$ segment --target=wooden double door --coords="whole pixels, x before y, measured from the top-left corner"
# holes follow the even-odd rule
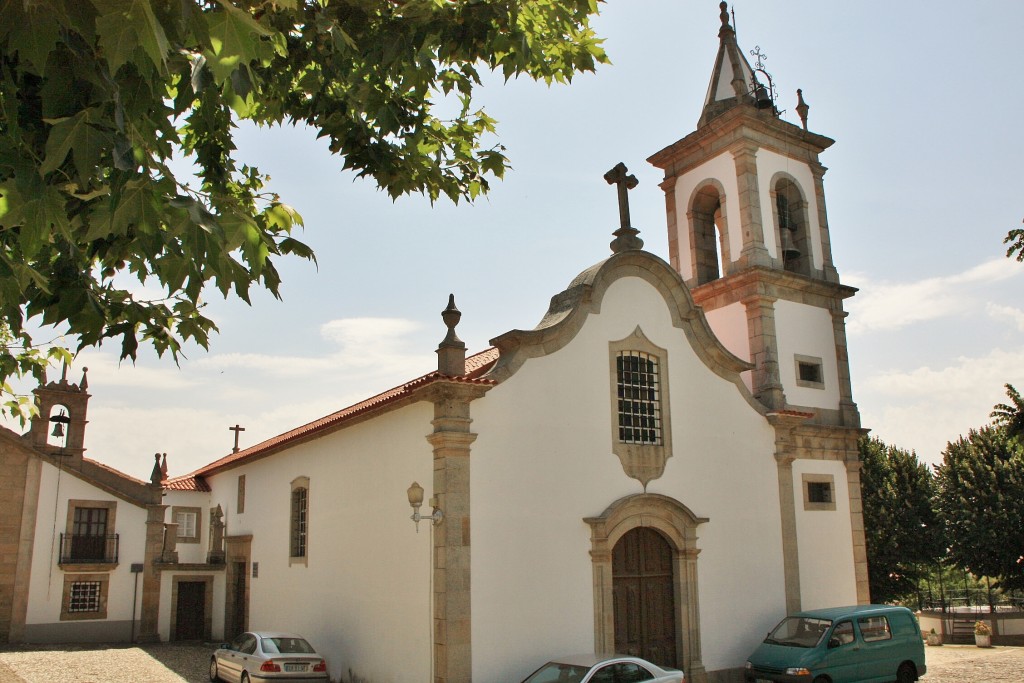
[[[659,665],[677,667],[682,659],[677,651],[677,608],[675,592],[675,572],[674,553],[668,541],[658,531],[645,527],[638,527],[626,533],[614,547],[612,560],[613,578],[615,648],[617,652],[641,657]]]

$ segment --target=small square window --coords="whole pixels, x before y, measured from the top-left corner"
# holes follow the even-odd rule
[[[70,594],[69,602],[67,611],[72,613],[95,612],[99,612],[101,603],[101,582],[97,581],[80,581],[72,584]]]
[[[201,520],[200,513],[200,508],[194,507],[180,507],[176,506],[172,508],[172,520],[178,525],[177,530],[177,541],[184,543],[199,543],[199,532]]]
[[[821,389],[825,388],[823,365],[821,358],[799,355],[795,355],[794,359],[795,361],[796,383],[798,387]]]
[[[827,474],[802,474],[802,481],[804,510],[836,510],[835,491],[835,483],[833,475]]]
[[[826,482],[808,482],[808,500],[812,503],[833,503],[832,496],[831,484]]]

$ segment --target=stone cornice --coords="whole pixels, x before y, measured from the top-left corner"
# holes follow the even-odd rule
[[[649,157],[647,161],[657,167],[664,170],[667,177],[680,175],[710,158],[750,141],[755,142],[759,148],[769,149],[783,155],[804,161],[813,166],[818,165],[818,155],[833,144],[834,140],[818,134],[805,131],[800,127],[782,120],[767,110],[759,110],[749,104],[736,105],[726,112],[714,118],[701,128]]]
[[[732,303],[742,302],[757,297],[796,302],[832,310],[836,302],[853,296],[858,290],[852,287],[776,269],[757,266],[696,287],[692,291],[693,300],[699,305],[713,310]]]

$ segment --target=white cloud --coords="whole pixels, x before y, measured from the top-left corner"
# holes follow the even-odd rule
[[[1002,258],[988,261],[957,274],[927,278],[913,282],[892,282],[873,280],[858,274],[847,277],[847,283],[861,289],[848,305],[850,315],[847,330],[851,335],[898,329],[921,322],[954,316],[980,309],[989,298],[990,286],[1014,278],[1024,278],[1024,268],[1009,259]]]
[[[855,397],[861,412],[863,424],[872,430],[872,434],[895,446],[916,451],[923,461],[939,462],[941,453],[947,443],[967,434],[969,430],[989,424],[992,406],[1005,398],[1004,383],[1024,386],[1024,349],[1010,351],[996,349],[981,357],[958,357],[942,368],[920,367],[905,371],[895,370],[856,378]]]
[[[986,307],[987,314],[992,318],[1001,322],[1009,322],[1015,326],[1019,331],[1024,332],[1024,310],[1014,308],[1010,306],[1006,306],[990,303]]]

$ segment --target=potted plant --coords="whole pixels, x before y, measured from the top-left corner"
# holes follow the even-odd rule
[[[991,647],[991,628],[986,622],[978,620],[975,624],[974,629],[976,645],[979,647]]]
[[[931,628],[930,632],[926,635],[926,641],[927,645],[932,646],[942,646],[942,640],[941,635],[936,632],[935,628]]]

